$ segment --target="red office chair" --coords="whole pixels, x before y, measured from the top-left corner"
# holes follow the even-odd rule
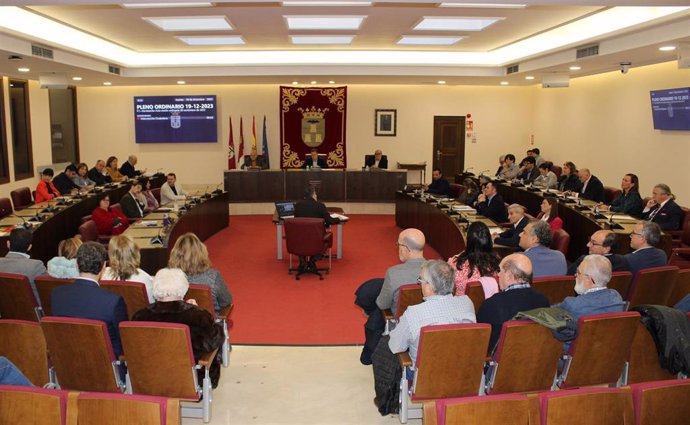
[[[450,183],[450,197],[454,198],[458,198],[462,192],[463,193],[465,190],[465,186],[455,183]]]
[[[98,242],[105,244],[109,242],[111,235],[99,235],[97,227],[95,221],[89,220],[80,225],[78,229],[79,234],[83,242],[93,241]]]
[[[27,186],[22,188],[16,189],[10,192],[11,199],[15,210],[23,209],[33,204],[33,201],[30,189]]]
[[[10,215],[13,211],[11,202],[9,198],[0,198],[0,218]]]
[[[570,242],[570,235],[566,231],[562,229],[557,229],[554,233],[552,237],[551,248],[562,252],[564,256],[567,256],[569,246]]]
[[[160,206],[161,200],[161,189],[160,187],[158,188],[154,188],[150,190],[151,193],[158,202]]]
[[[324,271],[329,272],[331,267],[331,257],[330,252],[333,237],[331,233],[326,231],[323,218],[289,218],[284,221],[287,251],[290,255],[290,263],[288,273],[296,271],[296,280],[299,280],[301,275],[305,273],[317,274],[322,281],[323,277],[320,271]],[[328,250],[329,268],[317,268],[315,262]],[[292,255],[300,256],[300,264],[298,268],[292,268]]]
[[[550,167],[550,171],[554,172],[554,175],[555,173],[557,177],[560,177],[562,173],[562,167],[557,165],[553,165]]]
[[[609,204],[616,198],[621,195],[622,191],[621,189],[613,187],[606,186],[604,187],[605,201],[608,205]]]

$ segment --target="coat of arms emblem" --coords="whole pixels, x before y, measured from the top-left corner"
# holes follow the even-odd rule
[[[170,118],[170,123],[171,127],[177,129],[177,128],[181,128],[182,120],[181,122],[181,117],[179,112],[172,112]]]
[[[309,147],[311,148],[320,146],[324,141],[325,135],[325,120],[324,116],[328,109],[328,108],[321,109],[314,106],[310,108],[297,108],[303,115],[301,122],[301,134],[303,142]]]

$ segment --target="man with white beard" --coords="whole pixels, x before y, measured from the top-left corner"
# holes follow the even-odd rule
[[[624,311],[625,303],[617,291],[606,287],[611,278],[612,272],[611,262],[605,257],[601,255],[587,255],[580,264],[575,275],[576,279],[575,292],[579,295],[575,297],[566,297],[564,301],[553,306],[566,309],[577,321],[581,316]]]

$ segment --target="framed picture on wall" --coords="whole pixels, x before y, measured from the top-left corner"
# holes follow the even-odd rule
[[[397,120],[397,110],[393,109],[375,109],[375,136],[396,136]]]

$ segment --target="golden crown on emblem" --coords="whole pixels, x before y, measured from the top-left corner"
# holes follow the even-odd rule
[[[325,116],[323,115],[330,109],[326,108],[322,109],[313,106],[310,108],[298,108],[298,111],[300,111],[305,119],[321,119]]]

